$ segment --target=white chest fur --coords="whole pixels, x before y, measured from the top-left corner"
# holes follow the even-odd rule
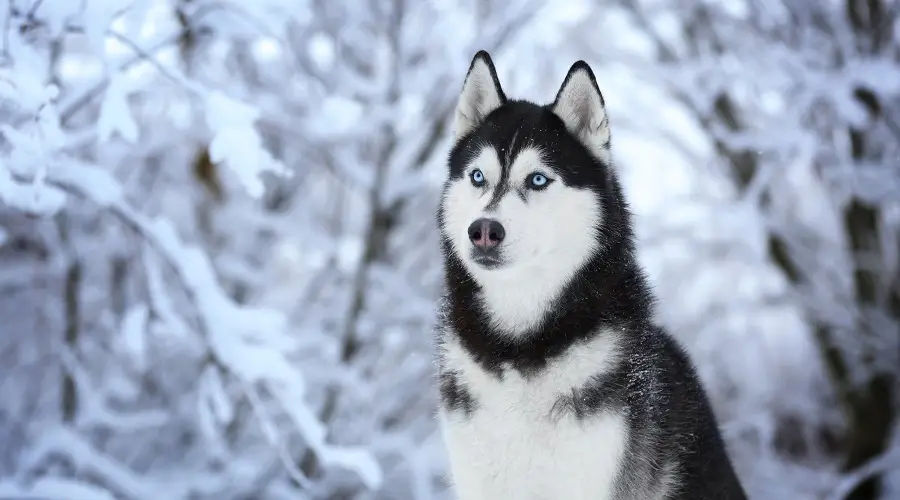
[[[616,358],[614,335],[599,335],[593,340],[570,348],[565,355],[555,360],[537,375],[525,378],[513,370],[506,370],[502,380],[482,370],[460,346],[449,339],[442,352],[445,370],[455,372],[459,381],[476,401],[477,407],[471,415],[441,410],[440,417],[451,465],[452,480],[457,497],[462,500],[613,500],[614,484],[624,454],[628,432],[623,415],[613,412],[606,412],[580,420],[570,413],[553,412],[553,408],[560,396],[571,395],[573,388],[580,388],[589,378],[611,369]]]

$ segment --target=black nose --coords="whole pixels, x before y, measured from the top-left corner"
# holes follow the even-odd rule
[[[505,230],[499,221],[492,219],[481,218],[473,222],[468,229],[468,234],[471,242],[478,248],[484,250],[490,249],[497,246],[505,238]]]

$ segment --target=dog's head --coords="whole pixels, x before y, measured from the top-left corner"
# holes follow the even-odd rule
[[[489,55],[482,50],[475,56],[467,73],[455,115],[455,143],[449,156],[449,175],[442,198],[439,219],[444,242],[487,293],[531,295],[530,299],[540,300],[556,294],[602,246],[605,221],[603,197],[614,180],[610,163],[610,133],[604,101],[590,67],[583,61],[576,62],[569,71],[552,103],[543,106],[524,101],[510,100],[505,96]]]

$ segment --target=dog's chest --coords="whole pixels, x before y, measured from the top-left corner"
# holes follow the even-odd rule
[[[615,498],[613,489],[625,449],[627,434],[626,422],[620,413],[610,410],[580,419],[557,404],[561,397],[571,396],[573,388],[580,388],[590,377],[602,372],[611,361],[612,354],[607,345],[586,346],[537,375],[527,378],[510,369],[499,379],[483,371],[459,348],[451,345],[445,348],[445,368],[454,372],[462,388],[470,393],[474,403],[472,412],[442,410],[441,418],[451,463],[454,488],[460,500],[500,500],[504,499],[539,500],[609,500]]]

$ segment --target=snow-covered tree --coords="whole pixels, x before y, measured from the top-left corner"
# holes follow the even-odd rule
[[[758,498],[808,498],[857,490],[857,498],[877,498],[875,486],[856,487],[895,465],[897,374],[900,359],[898,258],[900,78],[892,3],[885,0],[835,2],[554,2],[511,0],[329,2],[322,0],[0,0],[0,498],[115,499],[447,498],[443,444],[434,419],[433,316],[441,278],[434,214],[450,142],[450,117],[466,68],[477,49],[491,50],[508,93],[548,102],[573,60],[590,60],[611,110],[616,157],[637,213],[642,255],[660,295],[660,319],[688,345],[708,386],[744,479]]]

